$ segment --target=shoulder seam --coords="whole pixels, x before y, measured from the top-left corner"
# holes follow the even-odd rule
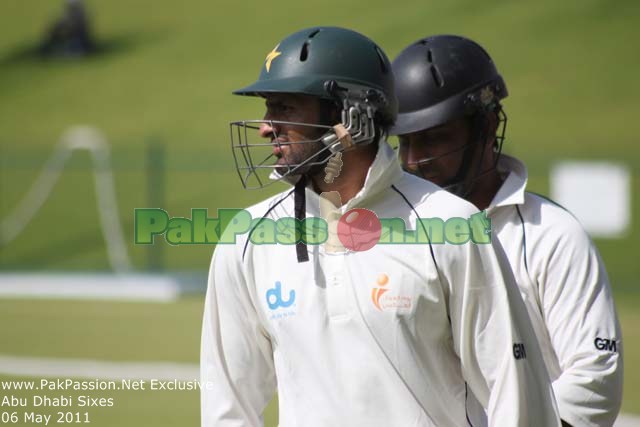
[[[535,192],[529,191],[525,191],[531,195],[536,196],[546,201],[559,208],[571,216],[580,226],[580,227],[584,229],[584,227],[580,221],[575,215],[575,214],[568,209],[552,199],[544,195]]]
[[[422,227],[425,234],[429,240],[429,250],[439,276],[440,276],[438,266],[433,249],[433,247],[430,240],[426,229],[424,225],[421,221],[417,221]],[[409,201],[406,197],[396,186],[392,184],[391,187],[396,193],[400,195],[405,202],[411,209],[415,214],[418,219],[419,215],[415,208]]]
[[[569,213],[571,213],[568,209],[563,206],[549,197],[536,192],[531,191],[527,191],[524,193],[528,193],[532,195],[537,196],[564,210],[568,212]]]

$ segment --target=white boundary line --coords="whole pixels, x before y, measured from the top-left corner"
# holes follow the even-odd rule
[[[86,300],[133,301],[152,302],[171,302],[177,300],[181,295],[193,293],[203,293],[206,286],[206,277],[202,274],[149,274],[145,273],[129,274],[95,273],[58,273],[45,272],[41,273],[0,273],[0,299],[12,298],[17,299],[53,299]]]
[[[199,368],[197,364],[162,362],[116,362],[81,359],[68,359],[46,358],[23,357],[0,355],[0,374],[6,375],[51,378],[84,378],[106,380],[116,380],[128,379],[149,380],[153,379],[166,380],[191,381],[199,379]]]

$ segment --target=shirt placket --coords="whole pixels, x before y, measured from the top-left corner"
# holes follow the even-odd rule
[[[345,253],[339,254],[331,253],[333,254],[325,254],[326,260],[325,268],[327,284],[326,289],[328,313],[331,321],[342,321],[347,320],[350,316],[348,292],[348,277],[345,273]]]

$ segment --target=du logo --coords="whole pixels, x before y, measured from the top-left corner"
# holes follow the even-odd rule
[[[283,300],[282,295],[282,286],[280,281],[275,281],[275,287],[267,290],[266,295],[267,304],[272,311],[280,307],[286,308],[291,306],[294,303],[296,294],[294,289],[289,291],[289,295],[287,300]]]

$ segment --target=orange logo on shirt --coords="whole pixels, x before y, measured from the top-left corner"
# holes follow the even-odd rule
[[[386,288],[373,288],[372,291],[372,300],[374,304],[378,309],[378,310],[382,311],[380,304],[380,299],[384,293],[385,293],[390,289]],[[389,279],[387,275],[383,273],[378,276],[377,281],[379,286],[383,287],[387,285]]]
[[[377,279],[377,285],[380,287],[373,287],[371,296],[374,306],[380,311],[385,311],[389,310],[403,312],[410,310],[413,304],[413,296],[405,294],[406,289],[401,289],[398,295],[398,289],[395,289],[396,292],[386,293],[391,290],[387,286],[389,282],[388,274],[381,273]]]

